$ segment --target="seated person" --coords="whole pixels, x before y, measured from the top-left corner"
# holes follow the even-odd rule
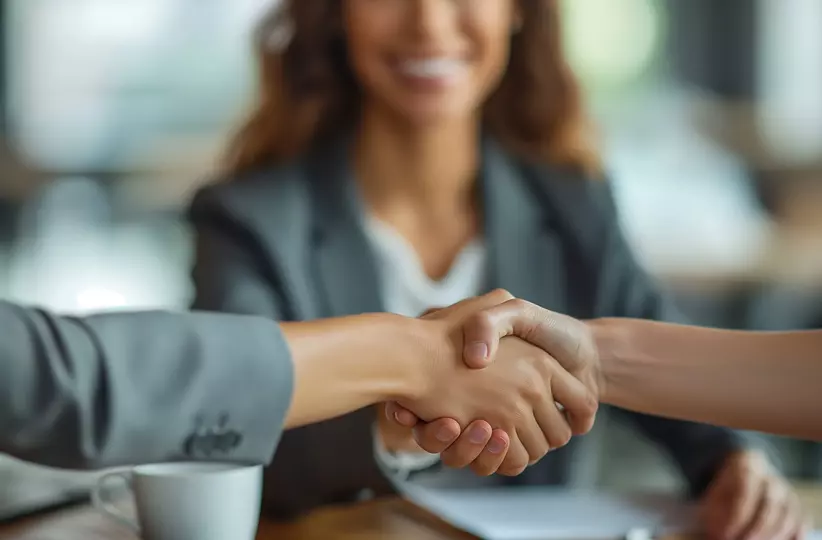
[[[637,264],[621,233],[617,213],[587,128],[580,90],[563,54],[559,8],[555,0],[500,0],[447,2],[346,0],[284,1],[263,25],[259,37],[260,96],[258,106],[239,131],[228,153],[226,177],[196,195],[189,213],[198,238],[194,277],[197,309],[264,315],[284,322],[383,311],[410,316],[500,287],[536,304],[583,319],[607,316],[678,320],[677,311]],[[410,431],[386,428],[372,407],[341,418],[287,432],[267,473],[263,507],[272,516],[290,516],[317,506],[394,492],[390,471],[402,479],[410,469],[428,468],[436,457],[416,452]],[[695,496],[706,495],[722,522],[745,528],[763,512],[782,512],[769,506],[768,490],[785,486],[782,478],[753,465],[762,459],[731,430],[619,411],[675,459]],[[488,477],[488,484],[564,484],[570,481],[571,463],[586,441],[574,440],[516,478]]]

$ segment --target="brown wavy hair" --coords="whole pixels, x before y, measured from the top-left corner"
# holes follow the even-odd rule
[[[263,20],[255,36],[259,73],[259,96],[251,113],[230,142],[225,159],[226,172],[233,174],[292,159],[322,141],[351,130],[357,122],[362,94],[348,61],[342,18],[342,0],[283,0]],[[510,150],[527,159],[572,167],[588,173],[598,172],[600,164],[576,79],[565,59],[558,0],[520,0],[523,24],[512,36],[509,64],[501,82],[484,105],[483,117],[485,129]]]

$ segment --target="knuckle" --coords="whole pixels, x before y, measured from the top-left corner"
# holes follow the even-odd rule
[[[549,441],[550,447],[554,449],[563,447],[567,445],[570,441],[573,435],[570,426],[565,425],[555,432],[552,432],[549,436]]]
[[[493,300],[497,300],[501,303],[509,301],[515,298],[508,290],[502,288],[496,288],[487,295]]]
[[[512,411],[510,418],[511,424],[517,429],[527,428],[534,417],[533,410],[527,403],[522,403]]]
[[[520,448],[520,452],[515,450],[507,455],[498,469],[497,473],[507,476],[516,476],[522,473],[529,466],[529,457],[524,448]]]
[[[521,298],[512,297],[505,303],[517,312],[521,314],[530,310],[533,305],[529,302]]]
[[[489,311],[485,310],[474,314],[469,319],[467,324],[468,328],[476,332],[485,333],[492,332],[495,328],[496,324],[493,316]]]
[[[510,466],[512,469],[521,472],[528,466],[529,462],[527,456],[523,455],[524,456],[517,456],[511,459]]]
[[[536,376],[524,376],[521,385],[521,395],[530,403],[537,403],[541,402],[545,399],[546,389],[545,383]]]
[[[522,392],[523,397],[530,403],[537,403],[542,401],[543,397],[543,391],[538,384],[532,382],[523,385]]]
[[[589,417],[594,417],[597,413],[599,409],[599,402],[594,393],[588,392],[583,402],[582,407],[582,414]]]

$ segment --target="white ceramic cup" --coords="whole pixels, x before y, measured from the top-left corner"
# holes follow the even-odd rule
[[[125,470],[117,470],[104,475],[98,481],[91,494],[92,505],[108,517],[132,530],[136,535],[146,540],[254,540],[258,526],[262,489],[262,466],[254,466],[223,463],[167,463],[139,466]],[[132,492],[136,505],[137,517],[136,521],[120,512],[103,494],[105,485],[115,479],[124,480]]]

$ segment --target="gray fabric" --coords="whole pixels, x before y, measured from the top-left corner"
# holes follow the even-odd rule
[[[216,183],[197,193],[189,213],[200,243],[193,275],[197,293],[194,308],[263,315],[289,320],[383,311],[375,262],[360,224],[362,212],[347,157],[347,144],[342,142],[320,149],[296,162]],[[516,295],[546,307],[580,317],[623,316],[681,320],[668,300],[636,263],[620,231],[608,183],[565,170],[520,163],[487,139],[484,143],[481,185],[485,228],[490,260],[488,289],[504,287]],[[265,505],[271,515],[287,517],[325,503],[355,500],[364,489],[379,494],[393,491],[373,458],[371,439],[372,409],[287,433],[267,474]],[[742,443],[728,430],[625,413],[646,435],[664,447],[679,464],[695,492],[704,488],[722,458]],[[580,439],[551,454],[512,483],[566,483],[585,440]],[[458,473],[447,475],[448,482],[457,481]],[[499,477],[488,482],[506,482]]]
[[[255,463],[269,463],[279,439],[292,396],[293,374],[290,352],[278,326],[268,319],[210,314],[151,312],[98,315],[83,318],[54,316],[48,312],[0,302],[0,451],[31,462],[62,468],[86,469],[171,460],[212,460]]]

